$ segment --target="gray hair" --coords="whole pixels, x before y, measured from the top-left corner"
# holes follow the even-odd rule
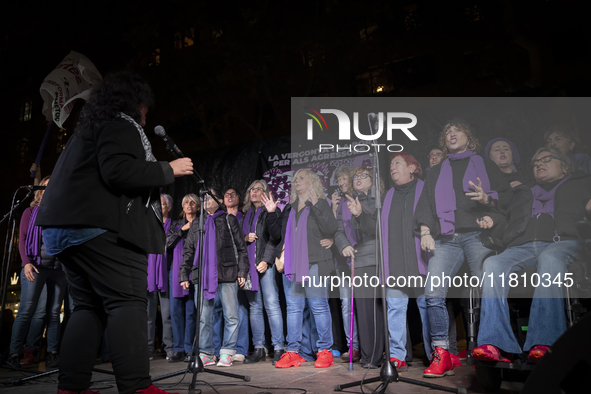
[[[251,183],[247,189],[244,200],[244,205],[243,209],[242,209],[244,213],[248,212],[252,205],[250,194],[250,190],[258,183],[261,184],[264,190],[263,192],[267,195],[270,191],[270,188],[268,184],[264,179],[259,179],[261,180],[256,180]]]
[[[539,148],[533,156],[531,162],[532,168],[534,161],[541,152],[548,152],[558,160],[561,162],[562,169],[565,171],[566,175],[571,174],[574,170],[573,164],[571,160],[567,155],[556,148],[552,147],[543,147]]]
[[[173,205],[173,201],[172,197],[168,194],[164,193],[161,193],[161,198],[164,198],[167,206],[172,207]]]
[[[196,203],[199,211],[200,209],[200,200],[198,196],[195,194],[191,193],[186,195],[185,195],[182,200],[181,206],[184,206],[185,202],[189,199]],[[183,208],[181,211],[180,218],[184,218],[185,217],[185,213]]]

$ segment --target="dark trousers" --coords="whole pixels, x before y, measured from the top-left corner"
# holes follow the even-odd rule
[[[106,327],[112,365],[115,375],[119,393],[128,394],[150,386],[147,328],[147,302],[146,297],[147,275],[147,255],[129,244],[118,242],[117,234],[109,231],[85,243],[67,248],[59,256],[66,269],[66,275],[75,306],[62,342],[59,365],[59,389],[81,391],[90,386],[95,357],[103,332]]]
[[[381,294],[381,288],[373,289],[375,288],[369,287],[359,287],[355,289],[354,298],[354,304],[357,322],[361,357],[361,363],[370,363],[374,365],[381,365],[383,354],[385,347],[386,336],[384,332],[384,318]],[[361,267],[355,269],[355,276],[362,276],[366,274],[370,277],[375,274],[375,266],[371,267]],[[374,290],[376,291],[377,299],[374,299]]]

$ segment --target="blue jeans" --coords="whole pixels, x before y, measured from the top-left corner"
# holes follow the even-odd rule
[[[346,285],[346,281],[343,282],[339,288],[339,292],[341,303],[341,309],[344,326],[345,336],[346,334],[348,349],[351,345],[351,287]],[[353,348],[359,351],[359,342],[356,316],[353,316],[353,330],[352,334],[353,340]],[[336,270],[337,276],[341,277],[341,274],[350,275],[350,271],[341,265],[337,265]]]
[[[236,349],[238,334],[239,317],[238,296],[238,285],[236,281],[231,283],[218,283],[217,294],[220,300],[222,306],[224,319],[224,327],[223,340],[220,353],[232,355],[236,354]],[[202,297],[202,310],[200,322],[200,331],[199,344],[201,353],[211,355],[215,355],[215,348],[213,344],[213,316],[215,299],[207,300]],[[195,298],[199,295],[197,288],[195,292]]]
[[[307,361],[315,361],[318,350],[317,343],[319,338],[316,324],[307,301],[306,302],[303,313],[302,334],[302,339],[300,345],[299,355]]]
[[[558,274],[563,283],[569,264],[580,257],[583,250],[578,240],[565,240],[557,243],[536,241],[508,248],[502,253],[486,260],[484,267],[487,277],[484,283],[481,308],[481,322],[478,337],[478,345],[490,344],[510,353],[521,353],[521,349],[511,329],[509,309],[506,301],[510,286],[508,277],[510,273],[519,271],[523,268],[537,266],[537,272],[541,278],[548,272],[551,286],[547,287],[540,285],[535,289],[531,307],[526,341],[524,347],[525,352],[537,345],[551,346],[566,329],[566,321],[563,294],[564,288],[552,283]],[[499,275],[505,273],[504,285]],[[492,282],[488,277],[489,273],[493,273]]]
[[[249,346],[248,329],[248,310],[246,306],[248,303],[244,290],[243,292],[238,291],[238,314],[239,318],[237,343],[236,348],[236,354],[240,354],[247,355]],[[222,339],[224,327],[223,310],[221,300],[218,293],[214,300],[212,338],[216,356],[220,357],[220,350],[222,346]]]
[[[25,350],[34,349],[38,350],[41,346],[41,343],[46,323],[47,299],[47,284],[45,284],[37,302],[37,307],[31,319],[29,329],[27,334]],[[21,277],[26,280],[25,276]]]
[[[332,330],[332,321],[328,303],[328,290],[324,287],[314,287],[308,283],[304,286],[295,282],[292,283],[284,274],[283,280],[287,306],[287,341],[288,343],[286,351],[299,353],[302,342],[302,335],[303,313],[307,301],[315,322],[318,339],[315,344],[318,350],[332,350],[333,341]],[[310,266],[309,273],[310,278],[316,277],[317,284],[320,280],[318,270],[318,264],[314,264]]]
[[[60,325],[60,317],[61,309],[66,287],[66,273],[62,270],[41,267],[37,266],[39,273],[33,272],[35,279],[33,282],[29,282],[24,274],[24,267],[21,271],[21,290],[20,307],[13,326],[10,349],[11,354],[20,354],[22,350],[27,333],[30,327],[31,321],[37,309],[38,302],[44,286],[47,284],[47,302],[50,303],[48,308],[50,312],[49,317],[47,335],[48,344],[47,349],[48,353],[59,351]]]
[[[278,286],[275,279],[276,271],[275,265],[273,265],[262,274],[259,274],[259,291],[255,292],[249,291],[245,292],[250,305],[250,321],[252,330],[254,349],[264,348],[265,344],[265,328],[263,312],[263,304],[267,313],[271,332],[272,343],[275,351],[284,349],[283,319],[279,301]]]
[[[387,314],[389,333],[389,341],[390,355],[402,361],[406,359],[407,351],[406,346],[408,337],[407,332],[407,320],[408,294],[398,289],[386,287]],[[419,310],[422,323],[422,332],[425,351],[428,357],[432,352],[430,342],[429,328],[427,322],[427,317],[425,297],[422,295],[417,298],[417,303]]]
[[[469,232],[443,236],[435,241],[435,250],[429,261],[428,268],[429,279],[426,285],[425,292],[428,322],[431,339],[432,348],[440,347],[448,351],[449,347],[448,331],[449,321],[445,298],[450,284],[448,280],[443,280],[439,286],[433,282],[434,277],[442,278],[444,276],[453,278],[460,268],[465,258],[468,262],[472,276],[476,276],[480,279],[483,272],[482,268],[484,259],[494,252],[483,246],[480,237],[480,231]]]
[[[170,297],[170,311],[173,335],[173,351],[189,353],[193,351],[193,343],[195,335],[196,323],[196,312],[194,300],[194,294],[193,286],[191,286],[189,295],[180,298]],[[169,283],[172,283],[172,270],[169,271]]]

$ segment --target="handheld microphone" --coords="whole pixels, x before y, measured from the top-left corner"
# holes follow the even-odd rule
[[[174,142],[166,133],[164,128],[160,125],[159,125],[154,128],[154,130],[155,134],[163,139],[165,142],[168,150],[175,153],[177,156],[181,157],[185,157],[184,155]]]

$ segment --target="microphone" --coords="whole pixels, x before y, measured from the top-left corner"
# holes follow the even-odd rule
[[[45,190],[47,186],[32,185],[28,185],[23,187],[33,191],[41,190]]]
[[[185,157],[184,155],[171,138],[167,135],[163,126],[159,125],[154,128],[154,130],[155,134],[163,139],[165,142],[168,150],[175,153],[178,157]]]

